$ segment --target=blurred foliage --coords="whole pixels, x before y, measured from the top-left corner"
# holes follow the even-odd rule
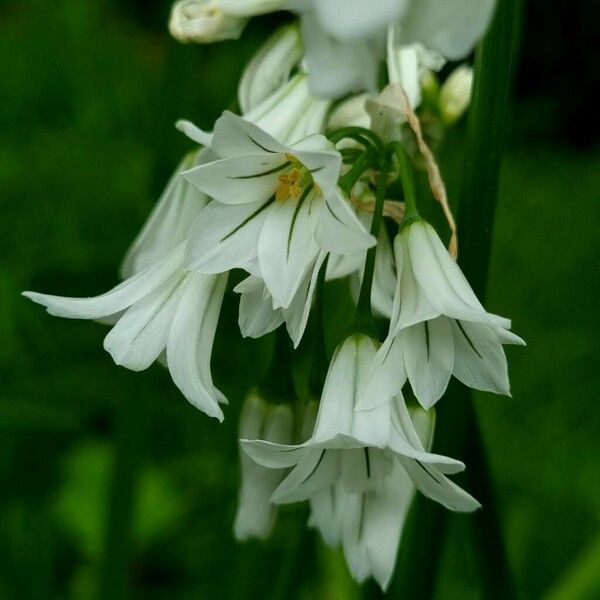
[[[166,34],[168,1],[66,0],[4,0],[0,5],[0,473],[0,599],[94,598],[100,577],[113,464],[118,453],[116,426],[123,405],[138,433],[129,450],[137,454],[140,471],[133,488],[129,579],[133,598],[290,598],[285,582],[297,569],[303,584],[298,596],[309,598],[356,598],[337,554],[322,549],[302,525],[306,515],[302,507],[286,508],[270,544],[234,544],[231,532],[237,489],[236,421],[242,397],[266,367],[272,340],[242,341],[237,333],[235,298],[227,299],[214,353],[215,379],[231,400],[224,426],[207,419],[183,400],[160,365],[138,374],[115,367],[102,348],[103,327],[92,323],[54,319],[18,295],[25,288],[76,295],[92,295],[115,285],[119,261],[151,208],[168,175],[190,144],[171,125],[182,116],[208,128],[223,108],[231,106],[241,68],[277,18],[253,22],[239,42],[205,47],[177,45]],[[478,405],[502,511],[509,552],[523,598],[582,600],[600,597],[600,473],[597,467],[600,431],[597,409],[600,317],[596,307],[599,274],[594,260],[600,249],[597,227],[600,151],[594,144],[598,110],[591,104],[593,73],[590,24],[597,4],[583,4],[564,22],[561,8],[531,0],[511,150],[503,172],[488,303],[490,310],[513,317],[515,330],[528,341],[528,349],[510,349],[513,399],[481,395]],[[438,599],[481,599],[465,518],[454,518],[445,553]],[[328,302],[337,315],[329,346],[341,335],[349,313],[346,291],[338,285],[328,290]],[[460,128],[441,150],[452,191],[460,168]],[[544,36],[559,31],[553,44]]]

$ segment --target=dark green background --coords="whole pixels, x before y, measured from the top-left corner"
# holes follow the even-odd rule
[[[130,557],[130,595],[135,598],[293,598],[285,579],[292,574],[301,583],[298,598],[357,598],[335,554],[327,553],[297,527],[304,514],[300,508],[286,511],[270,545],[235,545],[230,534],[238,483],[235,427],[241,398],[265,367],[270,341],[242,342],[236,332],[236,305],[228,299],[221,322],[214,359],[216,381],[231,399],[224,426],[204,417],[181,398],[165,370],[157,366],[139,375],[114,366],[101,344],[107,330],[94,323],[54,319],[18,295],[24,288],[71,295],[93,295],[115,285],[120,259],[147,215],[171,171],[190,144],[172,127],[176,118],[187,117],[206,127],[231,103],[242,66],[274,21],[271,17],[250,25],[241,41],[207,47],[181,46],[170,40],[165,27],[170,2],[99,0],[12,0],[0,4],[0,599],[94,598],[101,579],[105,543]],[[599,13],[593,1],[569,2],[569,9],[543,0],[529,1],[510,146],[503,172],[487,308],[513,318],[515,331],[527,340],[528,348],[509,350],[513,399],[481,394],[477,402],[501,509],[510,562],[523,598],[552,600],[589,600],[600,597],[600,494],[598,393],[600,388],[597,294],[599,158],[597,135],[599,104],[594,88],[596,61],[591,31]],[[482,598],[464,518],[452,520],[437,597],[442,600]],[[134,502],[125,547],[106,523],[114,464],[119,478],[113,488],[117,507],[126,506],[129,491]],[[461,150],[458,142],[445,148],[449,181]]]

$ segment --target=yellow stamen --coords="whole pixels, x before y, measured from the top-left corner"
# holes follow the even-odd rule
[[[290,198],[296,200],[300,199],[308,186],[314,185],[314,181],[310,172],[296,157],[289,153],[285,155],[291,166],[278,177],[278,183],[275,195],[276,200],[282,202]]]

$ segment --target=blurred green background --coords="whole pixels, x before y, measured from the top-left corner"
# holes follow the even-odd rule
[[[94,598],[104,582],[107,597],[119,598],[121,582],[104,579],[105,560],[128,561],[127,582],[130,598],[357,598],[336,556],[323,551],[299,526],[305,515],[302,508],[287,509],[269,545],[234,543],[231,533],[239,477],[235,428],[241,399],[265,366],[271,340],[242,341],[237,333],[235,300],[227,300],[214,354],[215,380],[231,400],[224,426],[206,418],[184,401],[160,365],[138,374],[116,367],[101,347],[106,328],[93,323],[54,319],[19,295],[25,288],[69,295],[94,295],[116,284],[118,264],[188,143],[172,124],[184,116],[207,128],[235,96],[236,82],[245,62],[275,22],[270,17],[252,23],[240,41],[207,47],[180,46],[169,38],[165,25],[170,2],[163,0],[2,0],[0,10],[0,599]],[[501,510],[509,557],[523,599],[578,600],[600,598],[600,421],[598,417],[600,316],[597,309],[599,236],[598,229],[599,171],[597,69],[592,28],[600,19],[596,0],[570,2],[568,12],[558,3],[529,0],[510,145],[503,172],[488,299],[489,310],[513,317],[515,330],[527,340],[529,348],[510,351],[513,399],[481,394],[477,402]],[[464,518],[451,520],[437,599],[483,599]],[[289,577],[303,583],[296,591],[285,587]],[[110,506],[117,518],[112,527],[106,526]],[[446,148],[446,155],[455,156],[460,149]],[[453,160],[446,166],[451,181]]]

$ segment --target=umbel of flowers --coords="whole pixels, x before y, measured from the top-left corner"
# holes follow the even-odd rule
[[[103,345],[117,364],[138,372],[157,361],[164,365],[185,398],[207,415],[223,421],[225,399],[211,378],[211,352],[225,293],[239,295],[239,325],[242,336],[259,337],[278,329],[278,346],[273,359],[273,372],[288,383],[275,389],[269,382],[251,382],[239,423],[242,479],[234,528],[237,539],[266,538],[275,524],[278,504],[307,501],[310,507],[309,525],[317,529],[327,545],[342,547],[350,572],[359,583],[372,576],[384,590],[391,580],[407,511],[417,491],[453,511],[473,511],[479,503],[448,477],[464,469],[462,462],[433,453],[434,405],[441,400],[452,375],[474,389],[510,394],[504,345],[524,343],[511,330],[511,321],[485,311],[456,263],[456,233],[439,172],[418,117],[426,111],[442,131],[460,118],[469,103],[472,74],[464,64],[441,87],[435,74],[447,60],[464,57],[483,33],[493,10],[493,0],[388,0],[378,3],[344,0],[182,0],[173,6],[170,31],[181,41],[211,42],[240,36],[249,17],[283,9],[299,17],[275,32],[248,64],[239,84],[240,115],[225,111],[209,133],[184,120],[176,124],[197,146],[180,164],[122,264],[122,281],[111,290],[92,298],[71,298],[28,291],[24,294],[56,316],[101,320],[111,325]],[[323,355],[323,297],[331,279],[347,279],[357,305],[352,329],[328,361]],[[443,204],[453,235],[449,252],[433,227],[420,217],[413,179],[415,165],[426,165],[435,197]],[[297,348],[310,321],[317,337],[309,396],[298,399],[289,376],[291,357],[280,348],[286,337]],[[379,340],[372,313],[389,322],[387,337]],[[388,84],[376,89],[380,60],[386,60]],[[230,271],[246,273],[234,290],[227,286]]]

